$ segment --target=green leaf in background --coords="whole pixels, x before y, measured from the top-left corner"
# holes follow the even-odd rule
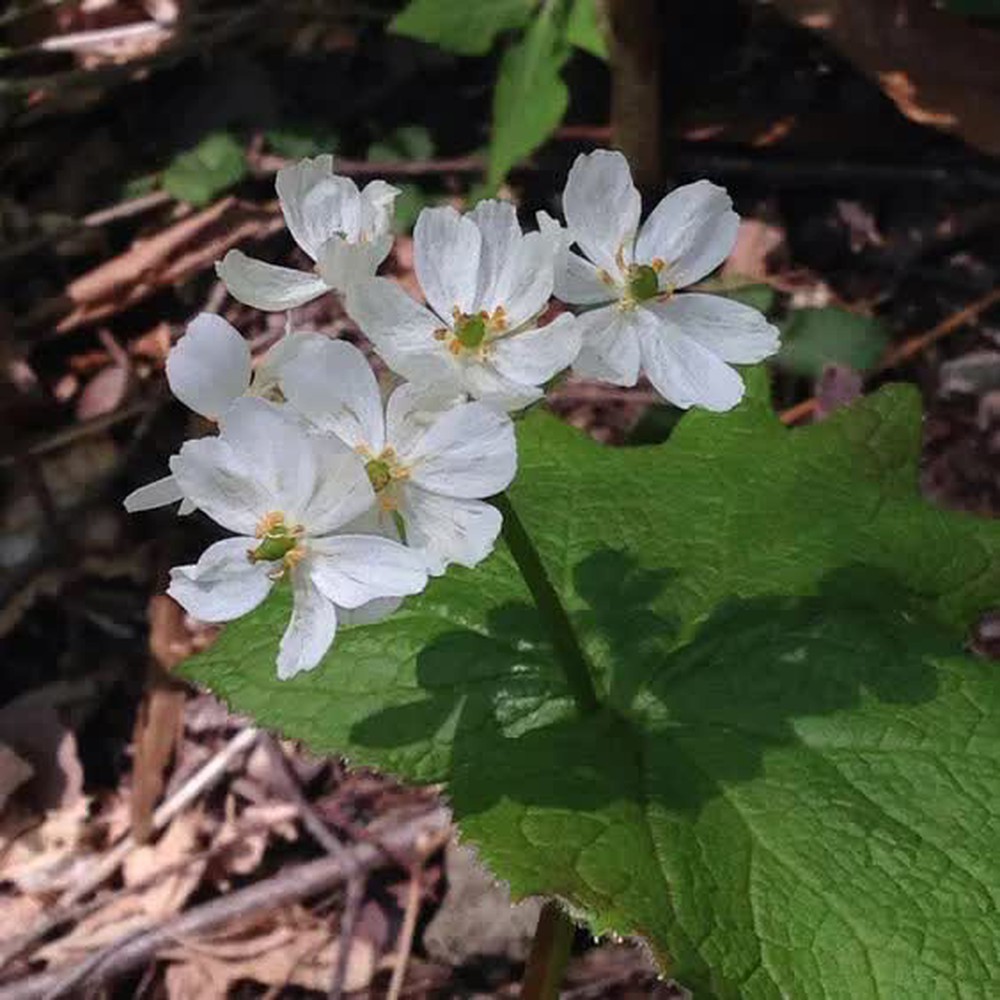
[[[502,58],[493,101],[493,123],[489,154],[488,183],[495,188],[502,182],[513,165],[529,155],[551,135],[563,119],[569,100],[568,90],[559,73],[571,53],[556,6],[548,2],[519,42],[509,47]]]
[[[412,231],[421,210],[431,204],[433,200],[418,184],[408,183],[399,185],[399,194],[395,201],[395,208],[393,216],[393,230],[397,233],[407,233]]]
[[[566,37],[570,44],[603,60],[608,60],[607,43],[598,18],[597,4],[599,0],[572,0],[566,25]]]
[[[774,288],[765,283],[755,283],[730,287],[720,286],[716,291],[726,297],[752,307],[765,314],[769,314],[774,307],[777,296]]]
[[[1000,0],[944,0],[944,6],[948,11],[963,16],[989,18],[1000,18]]]
[[[226,627],[218,643],[185,668],[240,711],[309,745],[422,782],[445,782],[460,829],[516,895],[555,894],[596,931],[644,935],[667,970],[703,997],[815,1000],[1000,996],[1000,669],[962,653],[963,630],[1000,596],[1000,523],[934,509],[918,496],[917,481],[921,415],[916,391],[892,386],[821,423],[795,431],[781,427],[758,370],[748,400],[729,414],[689,413],[662,447],[605,448],[543,414],[519,424],[520,471],[512,497],[595,671],[602,708],[582,719],[575,710],[543,625],[503,548],[474,571],[453,569],[386,622],[344,630],[319,669],[288,682],[277,682],[273,658],[288,615],[287,597],[279,593],[255,613]]]
[[[539,0],[413,0],[391,21],[390,28],[393,32],[437,45],[449,51],[465,55],[482,55],[489,51],[499,34],[507,30],[522,27],[527,23]]]
[[[782,346],[775,363],[793,373],[812,378],[818,377],[827,363],[839,363],[863,372],[873,367],[881,357],[889,340],[889,335],[882,323],[875,319],[863,316],[835,307],[797,309],[782,326]]]
[[[243,146],[230,133],[218,132],[209,135],[190,151],[178,155],[162,174],[162,186],[171,196],[196,206],[204,206],[243,179],[247,172],[246,158]]]
[[[336,133],[321,125],[299,125],[269,130],[265,134],[265,140],[269,148],[276,154],[292,159],[311,157],[326,153],[335,153],[339,146],[339,138]]]
[[[418,125],[407,125],[395,129],[387,135],[370,145],[367,152],[367,159],[371,161],[400,161],[423,160],[431,158],[435,152],[435,144],[430,132],[426,127]]]

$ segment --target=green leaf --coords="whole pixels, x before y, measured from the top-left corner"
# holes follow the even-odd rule
[[[398,233],[407,233],[412,231],[421,210],[432,204],[433,200],[420,185],[411,183],[399,185],[399,194],[394,202],[393,230]]]
[[[776,360],[780,366],[796,374],[814,378],[819,376],[827,363],[839,363],[861,371],[869,370],[878,362],[889,340],[885,327],[876,319],[859,315],[836,307],[806,308],[795,311],[783,326],[781,349]]]
[[[269,148],[279,155],[292,159],[298,159],[336,152],[339,146],[339,138],[336,133],[321,125],[299,125],[269,130],[265,134],[265,139]]]
[[[599,22],[597,8],[597,0],[571,0],[572,4],[566,24],[566,36],[570,44],[603,60],[608,59],[607,43]]]
[[[944,7],[951,12],[963,16],[989,18],[1000,18],[1000,0],[945,0]]]
[[[530,18],[532,10],[537,6],[537,0],[416,0],[412,0],[391,22],[390,30],[396,33],[434,44],[453,52],[465,55],[482,55],[489,51],[498,35],[504,31],[524,26]]]
[[[318,670],[282,684],[275,679],[274,655],[289,610],[283,594],[225,630],[214,647],[188,664],[187,672],[266,726],[418,782],[444,782],[463,834],[517,894],[555,894],[596,931],[643,935],[668,971],[705,996],[760,998],[992,997],[1000,981],[1000,670],[962,653],[962,630],[1000,597],[1000,523],[933,509],[916,491],[921,414],[914,390],[892,386],[808,429],[787,430],[771,411],[762,373],[752,371],[749,399],[730,414],[688,413],[664,446],[607,449],[543,414],[519,424],[520,472],[512,497],[593,666],[603,706],[594,716],[578,717],[539,616],[503,548],[474,571],[452,570],[385,623],[344,630]]]
[[[230,133],[221,132],[210,134],[191,150],[177,156],[162,175],[162,187],[175,198],[197,206],[206,205],[239,182],[247,173],[245,153],[242,145]]]
[[[559,73],[571,53],[555,7],[547,3],[520,42],[509,47],[502,58],[493,101],[493,124],[489,154],[488,183],[494,187],[500,184],[514,165],[537,149],[556,129],[564,117],[568,104],[568,90]]]
[[[397,128],[381,139],[370,145],[367,154],[367,159],[374,161],[398,161],[423,160],[431,158],[435,152],[435,144],[430,132],[426,127],[418,125],[410,125]]]

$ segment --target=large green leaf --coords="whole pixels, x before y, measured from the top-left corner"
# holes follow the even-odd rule
[[[559,75],[571,52],[563,21],[564,10],[549,3],[544,6],[521,40],[509,47],[502,58],[494,94],[492,134],[489,152],[488,183],[495,187],[504,179],[511,168],[541,145],[556,129],[564,117],[569,101],[568,88]]]
[[[416,0],[412,0],[391,22],[391,31],[434,44],[451,51],[467,55],[482,55],[490,50],[498,34],[509,29],[520,27],[526,24],[539,0]]]
[[[785,430],[762,398],[759,372],[753,397],[730,415],[689,414],[664,446],[615,450],[600,446],[547,416],[532,417],[519,427],[521,465],[513,499],[594,668],[603,707],[584,719],[574,709],[546,633],[505,550],[474,571],[451,571],[386,623],[345,630],[320,669],[285,684],[275,680],[274,653],[289,608],[283,594],[235,624],[188,669],[238,709],[309,744],[419,781],[445,781],[462,832],[517,894],[556,894],[596,931],[643,934],[668,970],[706,995],[759,998],[993,997],[1000,988],[1000,860],[1000,675],[997,666],[962,655],[962,629],[1000,596],[1000,524],[933,509],[916,494],[920,404],[911,389],[892,387],[807,430]]]

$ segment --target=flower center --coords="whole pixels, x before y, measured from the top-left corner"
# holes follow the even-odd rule
[[[632,264],[628,270],[627,286],[629,296],[636,302],[646,301],[657,296],[660,293],[658,271],[654,266]]]
[[[373,489],[377,495],[379,504],[383,510],[391,511],[396,509],[397,503],[395,492],[392,488],[395,483],[408,477],[410,471],[400,463],[392,447],[387,447],[378,455],[374,456],[365,448],[357,449],[366,460],[365,468]]]
[[[454,334],[458,342],[465,348],[474,350],[480,346],[485,338],[487,330],[487,319],[482,313],[471,316],[462,314],[458,319],[454,328]]]
[[[365,468],[373,488],[377,493],[382,491],[390,482],[392,478],[392,471],[388,462],[381,459],[372,459],[366,463]]]
[[[275,569],[275,578],[280,578],[286,570],[291,568],[300,561],[304,553],[300,540],[304,530],[301,525],[288,525],[284,513],[275,511],[268,514],[259,522],[255,535],[260,541],[256,548],[248,550],[248,559],[254,563],[262,561],[280,563]]]

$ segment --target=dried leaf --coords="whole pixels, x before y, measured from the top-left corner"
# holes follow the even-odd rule
[[[202,811],[181,812],[156,843],[139,846],[124,861],[122,871],[125,884],[129,886],[144,882],[161,872],[193,857],[201,850]],[[178,870],[164,873],[160,879],[138,896],[145,912],[154,919],[164,919],[178,912],[201,881],[207,862],[205,858],[194,860]]]

